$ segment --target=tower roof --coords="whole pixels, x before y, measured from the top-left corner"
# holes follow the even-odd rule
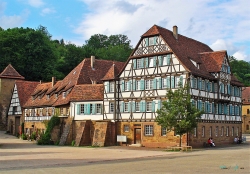
[[[10,63],[2,72],[0,75],[0,78],[4,78],[15,79],[26,79],[18,73],[13,67]]]

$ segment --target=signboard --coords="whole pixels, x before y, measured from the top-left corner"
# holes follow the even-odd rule
[[[123,135],[117,135],[117,142],[127,142],[127,137]]]

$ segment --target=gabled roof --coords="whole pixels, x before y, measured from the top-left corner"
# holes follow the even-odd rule
[[[242,90],[242,97],[243,105],[246,104],[250,104],[250,87],[246,87],[246,88]]]
[[[0,78],[4,78],[15,79],[26,79],[18,73],[12,66],[10,63],[2,72],[0,75]]]
[[[101,101],[103,100],[103,96],[104,86],[103,84],[91,84],[89,85],[76,85],[72,91],[72,95],[71,96],[70,101]]]
[[[18,96],[20,104],[21,107],[25,106],[24,105],[28,100],[31,94],[36,87],[39,83],[40,82],[25,81],[21,80],[17,80],[15,83],[16,85]]]
[[[102,79],[103,81],[108,80],[113,80],[117,78],[117,76],[122,69],[122,67],[123,67],[125,63],[123,65],[121,64],[115,65],[117,64],[113,64],[113,67],[112,65],[106,74]]]

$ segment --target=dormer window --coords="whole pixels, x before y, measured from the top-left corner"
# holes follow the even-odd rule
[[[66,92],[63,92],[62,95],[64,99],[66,96]]]
[[[47,99],[51,98],[50,97],[50,95],[47,95]]]

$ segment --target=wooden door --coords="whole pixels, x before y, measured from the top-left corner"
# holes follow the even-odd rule
[[[13,135],[17,135],[17,133],[19,133],[20,119],[20,117],[15,117],[15,134]]]
[[[135,133],[134,137],[136,138],[134,138],[135,142],[133,143],[137,144],[141,144],[141,128],[135,128],[134,135]]]

